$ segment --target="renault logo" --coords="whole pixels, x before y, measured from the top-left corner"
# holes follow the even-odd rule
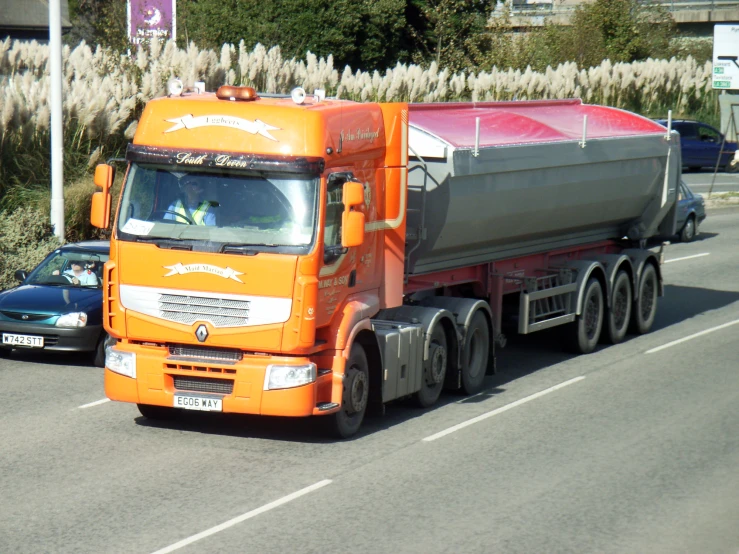
[[[208,332],[206,326],[202,324],[200,325],[199,325],[195,333],[195,335],[199,342],[205,342],[208,336]]]

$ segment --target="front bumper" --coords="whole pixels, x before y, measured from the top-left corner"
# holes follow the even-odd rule
[[[315,382],[293,388],[274,390],[263,390],[267,366],[274,363],[299,365],[309,362],[307,358],[245,354],[241,361],[230,362],[170,356],[168,348],[164,347],[118,343],[115,349],[136,353],[136,379],[105,369],[105,394],[110,400],[169,407],[174,407],[174,393],[220,398],[223,402],[223,412],[278,416],[302,417],[330,412],[320,407],[329,403],[335,391],[333,371],[319,371]]]
[[[70,328],[64,328],[51,325],[43,324],[0,321],[0,348],[10,349],[11,348],[33,350],[43,350],[77,352],[86,352],[95,350],[103,329],[103,325],[89,325],[84,327]],[[38,348],[4,345],[1,338],[3,333],[38,336],[44,337],[44,348]]]

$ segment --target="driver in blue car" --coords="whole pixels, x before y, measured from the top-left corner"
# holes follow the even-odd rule
[[[69,264],[70,266],[62,275],[75,285],[88,286],[96,286],[98,283],[98,279],[95,273],[89,269],[85,269],[83,262],[76,260],[72,260]],[[55,275],[59,275],[59,271],[56,270],[51,274]]]
[[[200,225],[212,226],[216,224],[216,218],[210,202],[202,198],[204,189],[202,184],[195,179],[191,178],[185,178],[182,184],[181,189],[184,195],[184,205],[180,197],[167,208],[169,213],[165,214],[164,219],[177,220],[181,223],[186,223]]]

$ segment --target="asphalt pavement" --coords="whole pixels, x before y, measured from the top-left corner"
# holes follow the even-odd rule
[[[0,362],[3,407],[0,419],[0,552],[149,553],[158,552],[207,553],[490,553],[494,552],[733,553],[739,552],[739,250],[739,209],[711,210],[695,242],[670,244],[665,251],[665,286],[653,332],[581,357],[561,352],[557,330],[512,338],[499,355],[499,373],[488,379],[486,391],[472,398],[447,395],[432,410],[418,410],[401,401],[388,406],[386,416],[370,418],[356,439],[340,442],[325,440],[311,420],[285,420],[215,414],[190,414],[169,424],[153,424],[139,416],[135,406],[104,401],[102,370],[87,366],[84,357],[22,353]]]
[[[708,194],[710,190],[714,193],[739,192],[739,173],[731,173],[719,172],[714,175],[714,171],[706,168],[699,171],[687,172],[683,172],[683,179],[694,192],[704,194]]]

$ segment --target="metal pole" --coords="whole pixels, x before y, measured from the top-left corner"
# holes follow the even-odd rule
[[[730,127],[734,121],[734,111],[732,106],[729,122],[727,122],[727,126],[723,134],[723,137],[716,164],[708,194],[709,200],[711,197],[715,182],[716,177],[721,160],[721,155],[723,154],[723,150],[726,143],[726,135]]]
[[[54,234],[62,243],[65,235],[64,222],[63,173],[63,129],[62,106],[62,56],[61,33],[61,0],[49,0],[49,53],[51,104],[50,108],[51,114],[51,223]]]

